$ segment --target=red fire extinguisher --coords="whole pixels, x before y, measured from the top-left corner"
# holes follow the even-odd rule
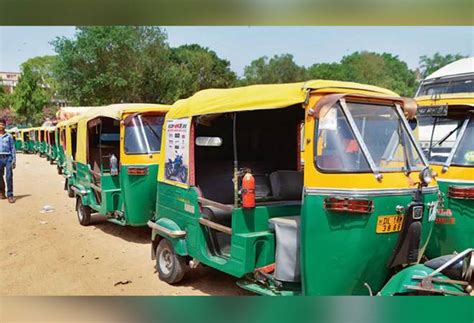
[[[247,172],[244,176],[242,180],[242,207],[245,208],[254,208],[255,206],[255,180],[253,176],[250,172]]]

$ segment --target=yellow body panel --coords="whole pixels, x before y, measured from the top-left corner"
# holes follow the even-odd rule
[[[438,178],[448,180],[461,180],[474,181],[474,168],[470,167],[450,166],[445,174],[442,171],[443,165],[432,165],[432,168],[437,172],[438,176]]]

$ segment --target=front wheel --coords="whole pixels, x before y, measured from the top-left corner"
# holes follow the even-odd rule
[[[185,257],[176,254],[173,247],[168,240],[162,239],[159,243],[157,247],[156,254],[156,267],[160,280],[167,282],[169,284],[173,284],[177,283],[181,281],[186,271],[186,264]]]
[[[69,184],[69,180],[67,180],[66,183],[68,197],[73,198],[75,197],[75,193],[72,189],[71,185]]]
[[[81,197],[78,197],[77,200],[76,206],[76,210],[78,218],[80,224],[84,226],[88,226],[90,224],[91,220],[91,208],[87,206],[83,205]]]

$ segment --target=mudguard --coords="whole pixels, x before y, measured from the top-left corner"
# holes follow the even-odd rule
[[[173,238],[162,233],[157,230],[152,228],[152,242],[158,241],[157,236],[164,238],[171,242],[176,253],[177,254],[183,256],[187,256],[188,252],[186,242],[186,236],[179,238]],[[160,218],[153,222],[171,231],[183,231],[183,229],[178,226],[175,222],[170,219],[166,218]],[[153,254],[156,251],[152,250]],[[154,242],[153,245],[154,247]]]

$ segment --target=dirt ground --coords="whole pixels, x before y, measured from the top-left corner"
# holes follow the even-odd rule
[[[0,296],[11,295],[248,295],[235,285],[236,279],[210,268],[201,266],[189,272],[179,285],[171,286],[159,280],[150,256],[150,229],[146,228],[123,227],[97,219],[92,226],[84,227],[79,225],[74,208],[75,204],[74,199],[69,198],[63,189],[64,183],[63,177],[57,174],[55,166],[39,156],[19,154],[14,175],[14,192],[18,201],[14,204],[10,204],[5,200],[0,200]],[[51,205],[55,210],[50,213],[40,213],[44,205]]]

